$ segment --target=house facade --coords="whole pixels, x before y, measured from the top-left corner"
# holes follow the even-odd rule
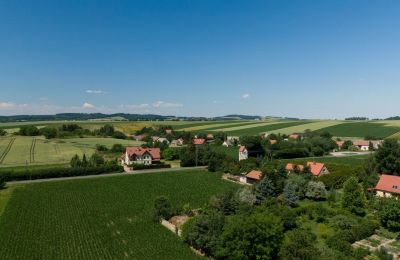
[[[125,152],[124,161],[123,159],[124,164],[129,165],[136,163],[134,164],[139,164],[150,165],[152,164],[160,161],[160,149],[158,148],[153,148],[131,147],[127,147]]]
[[[324,174],[329,174],[329,171],[324,163],[312,162],[307,162],[306,164],[309,168],[312,175],[316,177],[320,176]],[[297,165],[292,163],[288,163],[285,168],[288,173],[290,173],[296,169],[297,169],[301,172],[304,171],[304,165]]]
[[[243,175],[240,179],[241,182],[249,184],[254,184],[258,182],[262,179],[262,172],[257,170],[252,170],[244,176]]]
[[[246,148],[246,147],[241,145],[239,148],[239,161],[243,160],[248,159],[248,152]]]
[[[353,145],[358,147],[361,151],[369,151],[370,141],[364,140],[357,140],[359,141],[355,141],[354,140]]]
[[[376,196],[381,197],[391,197],[396,196],[400,197],[400,176],[396,176],[392,175],[382,174],[375,188],[374,189],[376,192]]]

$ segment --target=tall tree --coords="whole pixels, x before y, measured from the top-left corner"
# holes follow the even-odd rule
[[[300,259],[309,260],[315,259],[319,259],[318,248],[314,245],[316,245],[316,237],[311,231],[303,229],[293,229],[295,230],[288,231],[285,235],[279,254],[280,258],[284,260]]]
[[[343,208],[347,209],[353,213],[360,215],[363,215],[365,212],[364,208],[366,203],[366,200],[364,192],[362,187],[358,182],[358,180],[354,177],[350,177],[344,184],[343,190],[342,205]]]
[[[376,152],[375,155],[375,160],[376,158],[378,172],[383,173],[391,174],[399,176],[400,174],[400,146],[397,140],[393,139],[386,139],[382,144]]]
[[[277,195],[276,192],[276,188],[273,183],[269,176],[265,176],[257,185],[255,189],[255,193],[257,201],[258,202],[260,203],[261,202],[265,199],[269,197],[273,197]]]

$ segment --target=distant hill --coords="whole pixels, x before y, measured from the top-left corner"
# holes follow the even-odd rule
[[[49,115],[24,115],[4,116],[0,116],[0,122],[13,122],[36,121],[78,121],[82,120],[101,121],[169,121],[176,121],[180,120],[195,121],[201,121],[224,120],[257,120],[262,118],[260,116],[240,115],[229,115],[225,116],[208,118],[206,117],[187,117],[165,116],[153,114],[133,114],[117,113],[113,114],[93,113],[59,113],[61,114]]]

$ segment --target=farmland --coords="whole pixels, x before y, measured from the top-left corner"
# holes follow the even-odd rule
[[[384,124],[372,122],[352,122],[350,123],[345,123],[332,126],[321,129],[321,130],[326,131],[330,133],[335,136],[346,137],[360,137],[371,136],[379,138],[384,138],[394,134],[400,131],[400,126],[387,126]]]
[[[0,218],[0,259],[165,259],[198,259],[180,239],[160,225],[152,221],[152,209],[155,198],[161,195],[167,196],[175,207],[180,207],[188,202],[192,208],[201,207],[214,194],[220,193],[237,185],[221,181],[220,175],[201,171],[133,175],[85,180],[77,180],[48,183],[30,184],[15,190],[4,211]]]
[[[113,144],[118,143],[126,145],[139,145],[140,142],[110,138],[81,138],[59,139],[55,139],[47,140],[42,137],[30,137],[17,136],[13,137],[4,137],[0,138],[0,167],[10,166],[29,165],[58,164],[68,163],[75,154],[82,156],[83,154],[90,155],[95,151],[96,144],[103,144],[110,148]]]

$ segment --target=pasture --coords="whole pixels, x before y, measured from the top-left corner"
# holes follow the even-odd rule
[[[68,163],[75,154],[81,156],[85,154],[89,156],[94,153],[96,144],[101,144],[110,147],[114,144],[119,143],[119,144],[135,146],[141,144],[141,142],[130,140],[125,140],[110,138],[81,138],[59,139],[53,139],[47,140],[42,137],[37,137],[12,136],[8,137],[0,137],[0,167],[18,166],[27,165],[61,164]]]
[[[78,180],[31,184],[16,189],[9,200],[3,213],[0,217],[0,259],[185,259],[200,259],[176,235],[152,220],[153,207],[155,198],[159,196],[167,196],[174,207],[180,207],[187,203],[193,208],[198,208],[204,205],[212,195],[237,187],[234,183],[222,181],[219,174],[211,173],[204,171],[186,171],[188,172],[159,173],[101,178],[86,180]]]

